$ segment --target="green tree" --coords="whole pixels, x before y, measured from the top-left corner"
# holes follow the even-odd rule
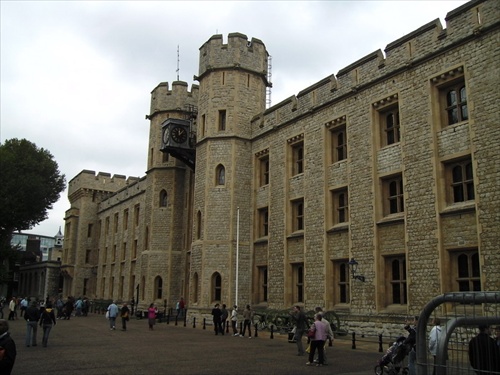
[[[48,211],[59,198],[60,194],[65,188],[65,176],[59,172],[58,165],[50,152],[25,139],[14,139],[7,140],[0,147],[0,268],[2,267],[6,258],[12,259],[12,255],[10,243],[13,232],[30,229],[47,218]],[[0,275],[6,275],[4,271],[0,270]]]

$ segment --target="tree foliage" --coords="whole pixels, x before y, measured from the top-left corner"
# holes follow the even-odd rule
[[[30,229],[34,226],[47,218],[48,211],[59,198],[60,194],[65,189],[65,176],[60,173],[58,165],[50,152],[25,139],[14,139],[7,140],[0,147],[0,247],[4,249],[10,245],[10,239],[13,231]]]

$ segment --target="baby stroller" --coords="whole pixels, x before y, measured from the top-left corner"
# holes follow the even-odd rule
[[[405,343],[406,338],[403,335],[396,340],[386,352],[386,354],[381,358],[377,364],[374,369],[376,375],[384,375],[382,374],[391,375],[408,375],[409,373],[408,367],[403,366],[402,362],[405,357],[409,352],[411,350],[411,346]]]

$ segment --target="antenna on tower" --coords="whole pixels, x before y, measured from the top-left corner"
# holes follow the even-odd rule
[[[179,45],[177,47],[177,67],[176,71],[177,75],[177,81],[179,81],[179,73],[180,69],[179,66],[180,60]]]
[[[272,103],[271,97],[272,91],[272,56],[268,55],[268,68],[267,75],[268,85],[266,89],[266,108],[270,108]]]

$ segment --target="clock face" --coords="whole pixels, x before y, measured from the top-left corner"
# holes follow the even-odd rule
[[[172,129],[172,139],[177,143],[184,143],[187,139],[188,135],[186,129],[183,127],[181,127],[177,126]]]

